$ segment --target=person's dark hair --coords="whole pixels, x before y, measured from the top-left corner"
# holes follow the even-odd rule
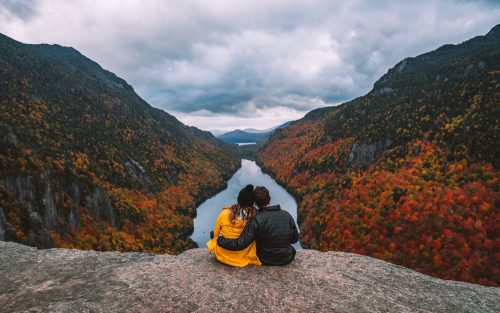
[[[239,193],[237,199],[238,204],[244,207],[247,206],[252,206],[254,203],[254,186],[250,184],[249,184],[243,188]]]
[[[268,189],[262,186],[259,186],[255,188],[254,192],[255,202],[258,207],[261,208],[265,206],[269,205],[271,199],[269,193]]]
[[[257,209],[254,206],[254,185],[249,184],[239,192],[237,199],[237,204],[231,206],[231,212],[230,219],[232,223],[237,217],[241,218],[246,222],[254,217],[255,217]]]

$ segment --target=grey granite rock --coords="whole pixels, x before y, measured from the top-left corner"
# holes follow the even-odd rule
[[[132,159],[130,159],[130,161],[125,162],[125,166],[128,171],[135,177],[136,177],[139,182],[144,185],[151,185],[152,183],[151,179],[149,177],[146,172],[145,168],[138,162]]]
[[[52,240],[48,232],[44,227],[44,223],[39,213],[35,212],[31,212],[29,216],[30,228],[28,235],[29,241],[29,245],[40,248],[52,248],[53,244]]]
[[[406,66],[408,62],[408,60],[411,58],[406,58],[404,59],[396,65],[396,70],[397,68],[398,72],[402,72]]]
[[[91,196],[85,196],[86,202],[86,206],[89,212],[92,216],[100,218],[110,223],[112,227],[116,227],[116,222],[115,212],[111,204],[111,201],[108,196],[106,191],[97,187],[94,192]]]
[[[348,253],[328,252],[324,253],[312,250],[300,250],[293,264],[283,267],[251,266],[244,268],[234,268],[220,264],[204,249],[189,250],[177,256],[136,253],[99,252],[58,249],[42,250],[7,242],[0,242],[0,307],[2,312],[246,312],[500,312],[500,288],[491,288],[459,282],[442,280],[423,275],[408,269],[368,257]]]
[[[4,214],[3,208],[1,206],[0,208],[0,241],[6,240],[5,239],[6,221]]]
[[[6,177],[3,182],[6,190],[10,192],[23,207],[29,212],[36,211],[36,192],[32,176],[17,176],[13,177]]]
[[[7,135],[5,139],[10,142],[16,144],[18,143],[18,139],[14,132],[10,129],[8,129],[8,131]]]
[[[81,195],[80,188],[76,183],[72,183],[68,193],[69,193],[69,197],[70,209],[68,216],[68,223],[70,227],[76,228],[80,227],[79,208]]]
[[[349,155],[349,162],[364,164],[368,164],[372,162],[376,157],[385,151],[393,142],[389,139],[379,140],[371,144],[367,144],[357,143],[353,144],[351,151]]]
[[[390,87],[385,87],[383,88],[382,88],[379,90],[378,91],[379,94],[387,94],[392,93],[396,90]]]
[[[57,223],[57,217],[58,215],[57,208],[53,199],[53,195],[52,190],[50,183],[47,183],[45,191],[42,199],[43,207],[44,205],[43,211],[43,215],[44,225],[47,230],[52,230],[56,229]]]

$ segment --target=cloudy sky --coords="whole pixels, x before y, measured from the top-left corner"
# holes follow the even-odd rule
[[[446,43],[459,43],[477,35],[484,34],[500,21],[500,1],[481,1],[447,0],[440,1],[310,0],[193,1],[87,0],[0,0],[0,32],[25,43],[56,43],[75,48],[107,69],[128,81],[142,97],[152,105],[161,108],[174,115],[184,123],[205,129],[266,128],[301,117],[310,110],[323,106],[337,104],[364,94],[370,90],[376,80],[402,58],[417,55],[434,49]]]

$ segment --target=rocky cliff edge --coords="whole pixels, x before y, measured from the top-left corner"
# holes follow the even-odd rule
[[[292,264],[284,267],[250,266],[246,268],[232,268],[219,263],[204,249],[189,250],[177,256],[134,253],[100,252],[59,249],[41,250],[9,242],[0,242],[0,312],[278,312],[500,312],[500,288],[490,288],[466,283],[436,279],[396,265],[372,258],[348,253],[301,250]]]

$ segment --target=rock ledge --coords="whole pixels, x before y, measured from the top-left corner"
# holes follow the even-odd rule
[[[306,250],[298,251],[296,260],[290,265],[283,267],[263,267],[232,268],[218,263],[203,249],[189,250],[177,256],[134,253],[100,252],[59,249],[41,250],[9,242],[0,242],[0,312],[237,312],[246,311],[269,312],[500,312],[500,288],[491,288],[459,282],[442,280],[423,275],[411,270],[369,257],[346,253]]]

